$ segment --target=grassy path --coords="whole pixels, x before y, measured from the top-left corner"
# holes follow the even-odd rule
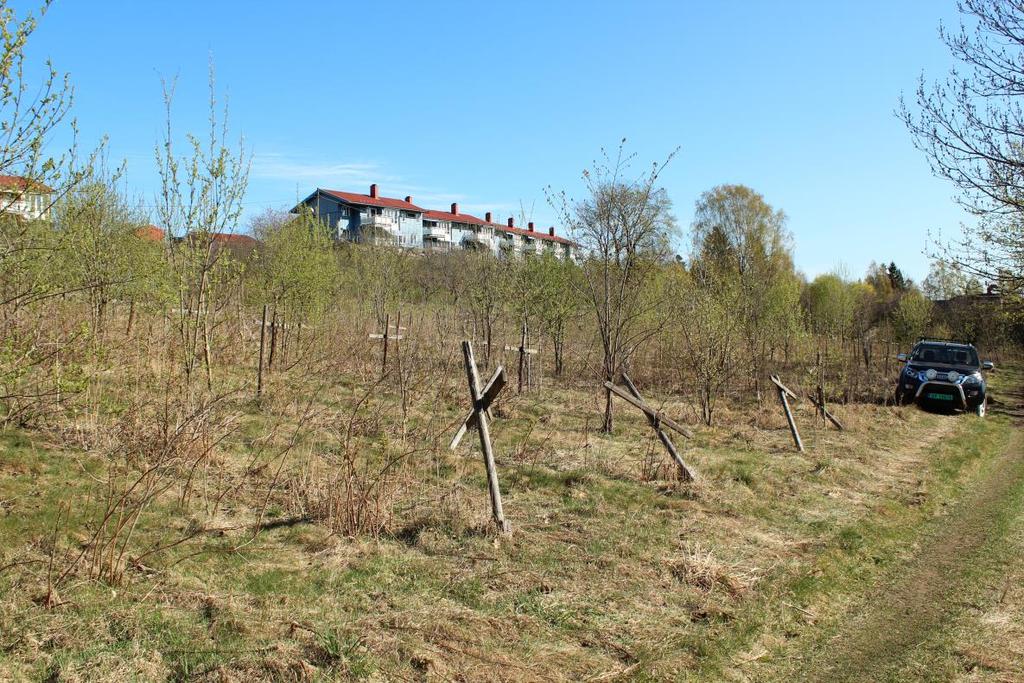
[[[920,647],[941,637],[963,605],[965,595],[976,592],[979,577],[997,561],[997,573],[1005,574],[1015,560],[1004,551],[1011,530],[1024,514],[1024,438],[1020,429],[1020,396],[1013,394],[1013,406],[1005,406],[1004,411],[1014,422],[1014,433],[1007,448],[984,468],[965,495],[938,522],[933,534],[922,540],[919,552],[884,585],[874,589],[865,609],[846,622],[835,635],[803,662],[792,662],[800,680],[834,681],[906,680],[915,663]],[[910,676],[915,680],[930,677],[928,665]],[[932,669],[931,675],[943,675]]]

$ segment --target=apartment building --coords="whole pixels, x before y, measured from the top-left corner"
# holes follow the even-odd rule
[[[490,211],[483,219],[460,211],[457,203],[453,203],[447,211],[423,208],[413,203],[413,196],[407,196],[403,199],[382,196],[377,185],[373,183],[368,194],[363,194],[318,188],[293,209],[293,213],[310,212],[324,223],[334,238],[356,241],[382,241],[406,248],[428,251],[444,251],[456,249],[489,250],[497,256],[514,257],[550,252],[559,258],[576,258],[576,249],[572,241],[555,234],[555,228],[536,231],[532,222],[524,229],[515,226],[513,217],[503,224],[494,222]]]

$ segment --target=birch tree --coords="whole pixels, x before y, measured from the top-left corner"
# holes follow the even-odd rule
[[[156,147],[155,154],[162,187],[157,200],[157,214],[167,233],[167,252],[177,280],[178,309],[174,314],[181,350],[181,366],[190,394],[201,362],[205,368],[207,388],[213,388],[212,339],[218,308],[211,296],[223,258],[214,236],[220,233],[234,233],[242,211],[242,201],[247,188],[251,160],[241,139],[234,148],[229,141],[228,109],[218,104],[213,65],[209,70],[209,107],[208,130],[204,139],[192,134],[186,136],[186,152],[178,154],[172,127],[173,82],[164,82],[163,95],[166,117],[163,139]]]
[[[956,4],[965,21],[956,29],[940,27],[939,36],[957,63],[946,76],[930,83],[923,75],[910,102],[901,101],[900,113],[917,148],[925,154],[935,175],[951,182],[957,191],[957,199],[966,210],[978,217],[978,225],[967,229],[963,236],[940,246],[937,254],[969,275],[1000,284],[1004,292],[1019,291],[1024,287],[1024,104],[1024,4],[1017,0],[962,0]]]
[[[692,230],[694,257],[714,273],[720,287],[731,277],[740,291],[733,314],[741,320],[754,388],[759,391],[761,379],[767,375],[766,361],[778,347],[784,346],[800,329],[799,283],[793,269],[789,234],[785,227],[785,213],[771,207],[759,193],[743,185],[721,185],[703,194],[697,202]]]
[[[651,321],[663,302],[662,298],[649,296],[650,285],[659,266],[669,258],[676,224],[668,194],[657,185],[661,174],[676,152],[636,176],[630,171],[634,156],[626,153],[624,139],[613,156],[602,150],[601,159],[583,172],[585,198],[574,201],[564,192],[548,192],[549,200],[578,244],[582,257],[580,287],[594,314],[602,351],[601,378],[605,381],[614,381],[632,354],[659,330]],[[602,432],[611,433],[613,426],[613,402],[607,391]]]

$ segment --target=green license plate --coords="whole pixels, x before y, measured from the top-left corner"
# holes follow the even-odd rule
[[[926,398],[930,399],[946,401],[953,401],[953,396],[948,394],[936,393],[927,393]]]

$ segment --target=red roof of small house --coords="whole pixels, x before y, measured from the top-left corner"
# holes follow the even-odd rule
[[[41,193],[52,193],[53,189],[42,183],[19,176],[5,175],[0,175],[0,189],[13,189],[19,191],[25,191],[32,190]]]
[[[448,221],[458,223],[485,226],[489,224],[475,216],[464,213],[453,213],[450,211],[424,210],[424,218],[430,220]]]
[[[149,241],[158,242],[163,240],[165,236],[165,231],[153,225],[149,225],[144,227],[139,228],[134,231],[135,235],[145,241]]]
[[[411,203],[401,199],[377,196],[373,198],[369,195],[338,191],[334,190],[320,189],[323,193],[352,204],[378,207],[399,209],[416,212],[424,212],[424,209]]]

